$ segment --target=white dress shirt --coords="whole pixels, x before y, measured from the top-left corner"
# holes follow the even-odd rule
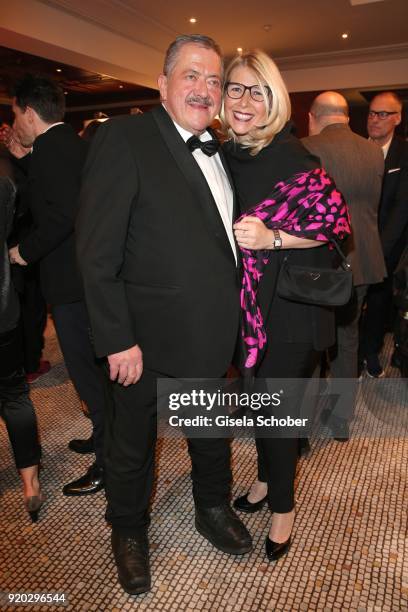
[[[388,142],[381,146],[381,147],[383,154],[384,160],[385,160],[388,153],[393,136],[392,136]],[[373,139],[369,137],[368,140],[377,144]]]
[[[392,136],[389,141],[385,144],[382,147],[383,155],[385,160],[388,153],[392,139]]]
[[[201,149],[196,149],[192,154],[200,167],[208,184],[216,204],[231,246],[236,262],[237,258],[236,244],[232,227],[233,219],[233,193],[228,179],[218,153],[210,157],[205,154]],[[173,121],[176,128],[185,142],[193,135]],[[207,131],[199,136],[199,139],[204,142],[213,138]]]

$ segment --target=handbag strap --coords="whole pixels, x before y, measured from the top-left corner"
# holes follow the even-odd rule
[[[345,271],[351,271],[351,265],[348,261],[345,254],[344,253],[337,242],[334,238],[331,238],[330,241],[332,243],[340,257],[342,261],[341,266]]]
[[[346,271],[351,271],[351,265],[348,261],[346,256],[337,242],[334,238],[330,238],[328,242],[332,243],[340,257],[342,261],[341,262],[341,267]],[[285,257],[282,263],[286,263],[289,259],[291,253],[288,253]]]

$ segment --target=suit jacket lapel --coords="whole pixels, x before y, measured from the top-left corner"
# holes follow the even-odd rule
[[[398,167],[399,164],[400,150],[398,138],[394,136],[391,142],[387,155],[385,159],[385,172],[393,168]]]
[[[213,197],[207,182],[199,166],[181,137],[165,109],[161,105],[153,110],[152,114],[163,138],[170,152],[190,187],[194,197],[205,219],[207,228],[210,234],[217,242],[224,252],[234,260],[232,249],[216,204]]]

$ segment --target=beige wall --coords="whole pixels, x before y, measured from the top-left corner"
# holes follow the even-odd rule
[[[390,89],[406,86],[408,82],[408,57],[400,59],[391,59],[384,61],[361,62],[319,67],[287,70],[283,69],[282,73],[289,91],[319,91],[331,89],[337,90],[342,89],[368,87]]]

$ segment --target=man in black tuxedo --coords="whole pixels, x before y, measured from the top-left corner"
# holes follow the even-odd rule
[[[78,208],[78,201],[81,173],[86,153],[86,146],[69,125],[62,122],[65,110],[65,98],[62,89],[51,80],[29,75],[16,85],[13,103],[14,125],[8,140],[9,149],[20,157],[23,147],[33,149],[21,162],[26,165],[28,176],[27,196],[34,223],[32,228],[16,246],[10,249],[10,262],[24,266],[39,262],[41,288],[45,299],[51,306],[56,331],[68,372],[79,395],[88,405],[93,427],[93,436],[96,460],[84,476],[66,485],[63,490],[65,495],[84,495],[97,492],[103,487],[103,410],[104,398],[103,383],[89,336],[89,325],[76,258],[74,236],[74,226]],[[78,450],[74,443],[80,446],[80,441],[70,441],[70,448]]]
[[[371,377],[380,377],[385,375],[378,356],[381,350],[386,330],[391,317],[392,301],[392,276],[407,242],[408,232],[408,143],[394,133],[401,121],[402,101],[394,92],[384,92],[375,96],[371,102],[367,122],[368,133],[371,140],[381,147],[385,160],[385,169],[379,213],[379,227],[388,277],[383,283],[370,287],[367,297],[366,310],[362,328],[361,353],[366,362],[367,372]]]
[[[222,91],[222,65],[219,47],[206,36],[180,36],[172,43],[167,52],[163,71],[158,80],[162,103],[149,114],[112,119],[100,128],[92,145],[85,169],[78,223],[78,252],[97,356],[106,358],[111,381],[109,388],[111,402],[108,411],[106,458],[106,488],[109,518],[112,524],[112,545],[121,585],[129,593],[142,593],[150,588],[147,530],[149,521],[148,506],[153,482],[156,433],[156,378],[161,377],[223,377],[232,359],[238,335],[239,313],[239,280],[236,249],[232,231],[234,204],[228,169],[207,128],[219,111]],[[221,551],[241,555],[251,549],[251,536],[229,505],[231,475],[229,443],[224,439],[189,439],[197,530]]]

